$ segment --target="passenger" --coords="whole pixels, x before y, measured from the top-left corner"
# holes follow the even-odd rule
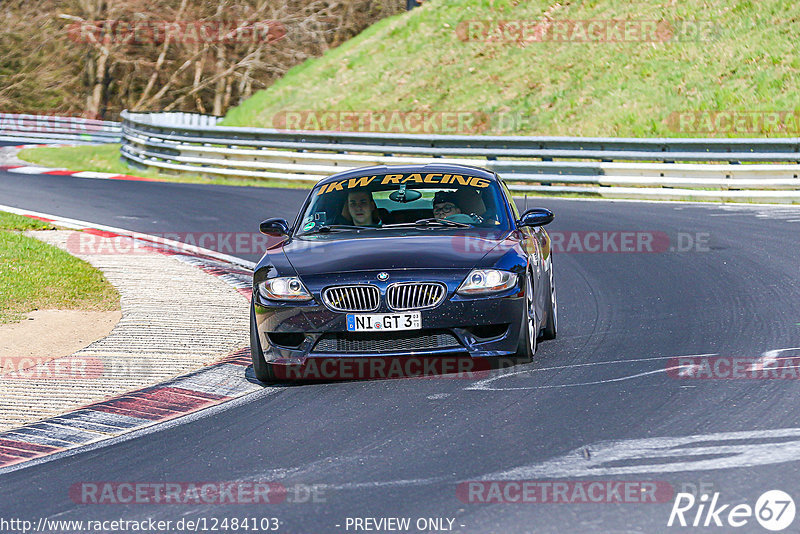
[[[363,226],[380,226],[381,223],[377,206],[370,192],[364,191],[349,192],[346,204],[346,210],[352,220],[354,225]]]
[[[437,191],[434,196],[433,205],[433,214],[436,219],[446,219],[455,222],[471,224],[482,224],[484,221],[483,217],[475,214],[469,206],[474,206],[475,202],[470,202],[470,193],[466,192],[462,195],[455,191]],[[483,204],[479,197],[475,194],[475,201],[479,202],[482,207]],[[461,202],[466,202],[466,208]],[[485,213],[485,207],[480,212]]]
[[[455,192],[451,191],[437,191],[434,197],[433,204],[433,214],[435,218],[446,218],[453,215],[463,213],[457,202],[457,196]]]

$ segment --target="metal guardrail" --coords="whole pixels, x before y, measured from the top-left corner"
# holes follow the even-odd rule
[[[39,115],[0,113],[0,141],[6,141],[24,143],[118,143],[121,139],[121,126],[119,122],[95,120],[76,117],[66,117]]]
[[[448,162],[479,166],[496,171],[517,191],[595,194],[602,196],[636,198],[748,199],[785,202],[800,201],[800,139],[663,139],[461,136],[299,131],[218,126],[219,118],[187,113],[130,113],[122,113],[122,158],[134,165],[153,167],[169,172],[270,179],[315,181],[336,172],[368,165]]]

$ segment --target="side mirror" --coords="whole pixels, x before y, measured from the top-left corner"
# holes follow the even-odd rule
[[[289,225],[285,219],[273,218],[264,221],[260,223],[260,231],[262,234],[281,237],[289,235]]]
[[[543,208],[534,208],[524,212],[518,222],[518,226],[523,227],[537,227],[546,225],[553,221],[554,215],[550,210]]]

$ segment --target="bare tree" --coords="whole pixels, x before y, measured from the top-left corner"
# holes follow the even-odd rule
[[[347,40],[381,18],[400,12],[405,0],[186,0],[6,0],[0,7],[0,54],[0,106],[4,111],[35,112],[43,111],[113,118],[123,109],[195,111],[220,115],[260,89],[266,88],[293,66]]]

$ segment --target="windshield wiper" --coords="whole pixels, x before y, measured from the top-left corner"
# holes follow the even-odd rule
[[[302,234],[303,235],[315,233],[326,233],[337,230],[360,229],[373,229],[376,227],[366,226],[335,224],[337,225],[324,225],[318,226]]]
[[[399,227],[422,226],[433,226],[438,225],[450,227],[468,228],[473,226],[472,224],[460,222],[439,218],[427,218],[418,220],[412,223],[402,223],[383,225],[382,228]]]
[[[472,227],[473,225],[469,223],[454,221],[448,219],[438,218],[428,218],[415,221],[414,225],[421,226],[426,226],[436,224],[441,224],[446,226],[459,227]]]

